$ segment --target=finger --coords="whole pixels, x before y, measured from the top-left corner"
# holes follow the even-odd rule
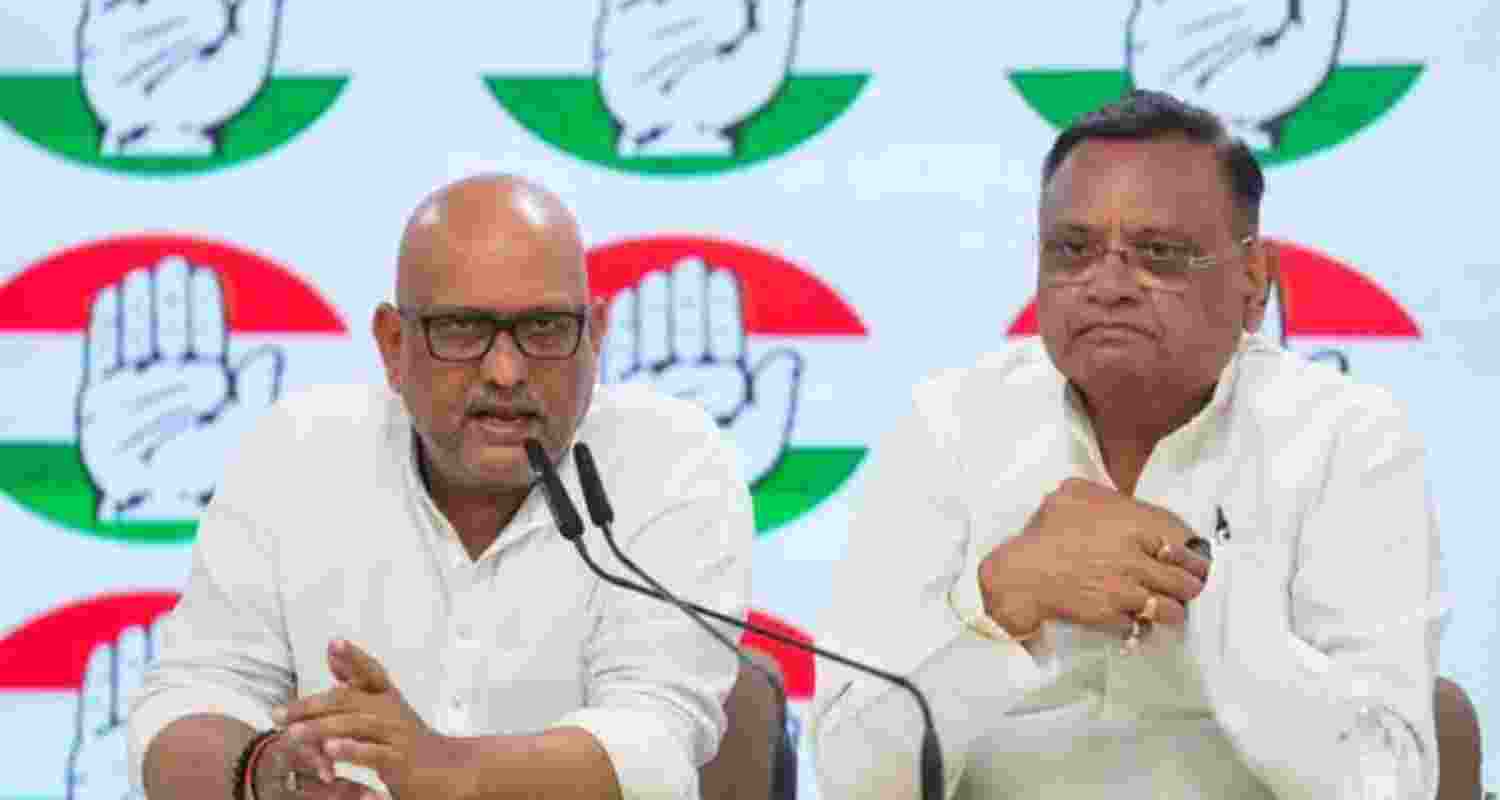
[[[380,773],[385,773],[397,765],[398,754],[390,745],[347,738],[332,738],[325,743],[325,751],[327,755],[337,761],[349,762],[375,770]]]
[[[621,382],[631,377],[639,367],[639,336],[637,309],[637,291],[627,288],[619,291],[610,301],[607,314],[607,330],[601,369],[604,383]]]
[[[341,687],[300,698],[272,711],[272,718],[279,725],[286,726],[303,720],[314,719],[333,714],[348,713],[356,708],[354,690],[348,688]]]
[[[233,371],[234,392],[238,401],[251,408],[260,408],[272,405],[279,395],[281,379],[284,371],[285,355],[279,347],[267,344],[253,350],[240,359]]]
[[[120,338],[120,300],[117,288],[112,285],[100,289],[95,295],[91,308],[85,343],[85,380],[92,383],[106,378],[121,367]]]
[[[334,760],[327,756],[322,747],[322,740],[310,737],[295,737],[289,730],[277,739],[275,746],[275,757],[283,772],[289,770],[306,775],[316,775],[323,784],[328,784],[336,779]]]
[[[188,351],[188,308],[189,266],[184,258],[177,256],[170,256],[157,265],[154,283],[155,291],[156,347],[163,359],[180,360]]]
[[[152,283],[150,273],[143,269],[134,269],[127,274],[122,285],[121,359],[124,364],[133,365],[144,363],[154,355],[154,322],[152,310]]]
[[[136,694],[144,681],[145,673],[149,665],[149,656],[146,630],[140,626],[132,626],[123,630],[117,640],[115,680],[116,689],[115,724],[124,723],[130,701]]]
[[[326,743],[329,739],[344,738],[376,743],[389,743],[390,726],[387,721],[376,715],[363,712],[356,712],[322,717],[295,723],[288,728],[288,736],[296,743],[316,748],[321,757],[327,758]]]
[[[1186,620],[1186,607],[1173,598],[1141,588],[1138,600],[1131,602],[1134,609],[1131,613],[1135,617],[1154,624],[1180,625]]]
[[[706,337],[706,280],[707,270],[702,260],[697,258],[684,259],[674,266],[670,277],[671,305],[672,352],[680,362],[695,363],[704,361],[708,356]]]
[[[378,693],[387,691],[393,688],[386,670],[378,660],[353,643],[339,638],[331,643],[329,649],[330,667],[339,661],[347,676],[346,680],[354,687],[367,692]]]
[[[1184,604],[1189,603],[1201,593],[1204,585],[1199,577],[1178,566],[1163,563],[1152,557],[1141,557],[1134,562],[1134,576],[1146,589],[1169,596]]]
[[[78,734],[81,739],[92,739],[107,730],[113,724],[115,703],[114,696],[114,646],[106,641],[97,645],[89,654],[79,695],[78,718]]]
[[[1172,544],[1165,556],[1158,559],[1164,563],[1184,569],[1191,573],[1201,581],[1207,581],[1211,562],[1194,552],[1184,544],[1180,545]]]
[[[296,800],[363,800],[368,797],[372,800],[379,800],[380,796],[373,790],[355,781],[337,777],[330,781],[323,781],[307,777],[299,781],[298,790],[295,796]]]
[[[707,345],[709,358],[721,361],[732,361],[744,357],[746,333],[744,329],[741,288],[737,276],[729,270],[715,268],[707,275]]]
[[[223,359],[225,355],[227,328],[221,285],[217,274],[208,268],[194,267],[191,271],[189,287],[190,352],[199,359]]]
[[[669,282],[664,272],[652,270],[642,279],[637,289],[640,339],[639,352],[642,366],[652,368],[665,365],[671,361],[670,306],[670,291]]]

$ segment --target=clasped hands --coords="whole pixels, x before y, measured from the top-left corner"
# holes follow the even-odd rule
[[[408,703],[380,663],[353,643],[336,639],[328,646],[327,663],[339,686],[292,702],[272,714],[284,732],[270,745],[256,767],[255,784],[257,800],[379,800],[379,794],[361,784],[335,775],[334,762],[345,761],[372,769],[398,798],[440,799],[466,796],[463,765],[466,754],[464,740],[439,734],[427,725]]]
[[[1186,621],[1188,603],[1202,592],[1210,564],[1186,545],[1196,534],[1171,511],[1136,500],[1105,486],[1080,479],[1068,479],[1044,499],[1021,533],[996,546],[979,565],[979,582],[986,613],[1012,635],[1024,639],[1050,619],[1122,635],[1131,649],[1152,624],[1181,625]]]

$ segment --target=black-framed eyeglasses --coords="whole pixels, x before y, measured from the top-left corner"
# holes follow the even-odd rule
[[[587,314],[585,309],[530,311],[513,315],[503,315],[479,309],[438,309],[422,310],[398,307],[397,311],[404,318],[414,320],[421,324],[430,355],[437,360],[452,362],[478,361],[487,356],[500,332],[509,332],[519,351],[528,358],[542,360],[565,360],[574,356],[581,342]]]

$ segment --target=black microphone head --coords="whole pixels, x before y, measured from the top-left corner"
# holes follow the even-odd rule
[[[533,438],[527,438],[524,444],[530,466],[539,479],[549,508],[562,536],[570,540],[576,540],[582,535],[584,528],[582,520],[567,493],[554,466],[541,443]]]
[[[580,442],[574,445],[573,453],[586,508],[593,524],[601,528],[612,524],[614,516],[595,462],[586,443]]]

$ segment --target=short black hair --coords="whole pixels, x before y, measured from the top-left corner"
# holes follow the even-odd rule
[[[1192,105],[1164,92],[1135,89],[1122,98],[1080,117],[1059,135],[1046,156],[1043,166],[1043,186],[1047,184],[1071,151],[1086,139],[1146,140],[1175,135],[1181,135],[1195,142],[1213,145],[1237,206],[1252,229],[1258,225],[1260,204],[1264,191],[1264,175],[1257,160],[1243,141],[1231,135],[1220,118],[1208,110]]]

